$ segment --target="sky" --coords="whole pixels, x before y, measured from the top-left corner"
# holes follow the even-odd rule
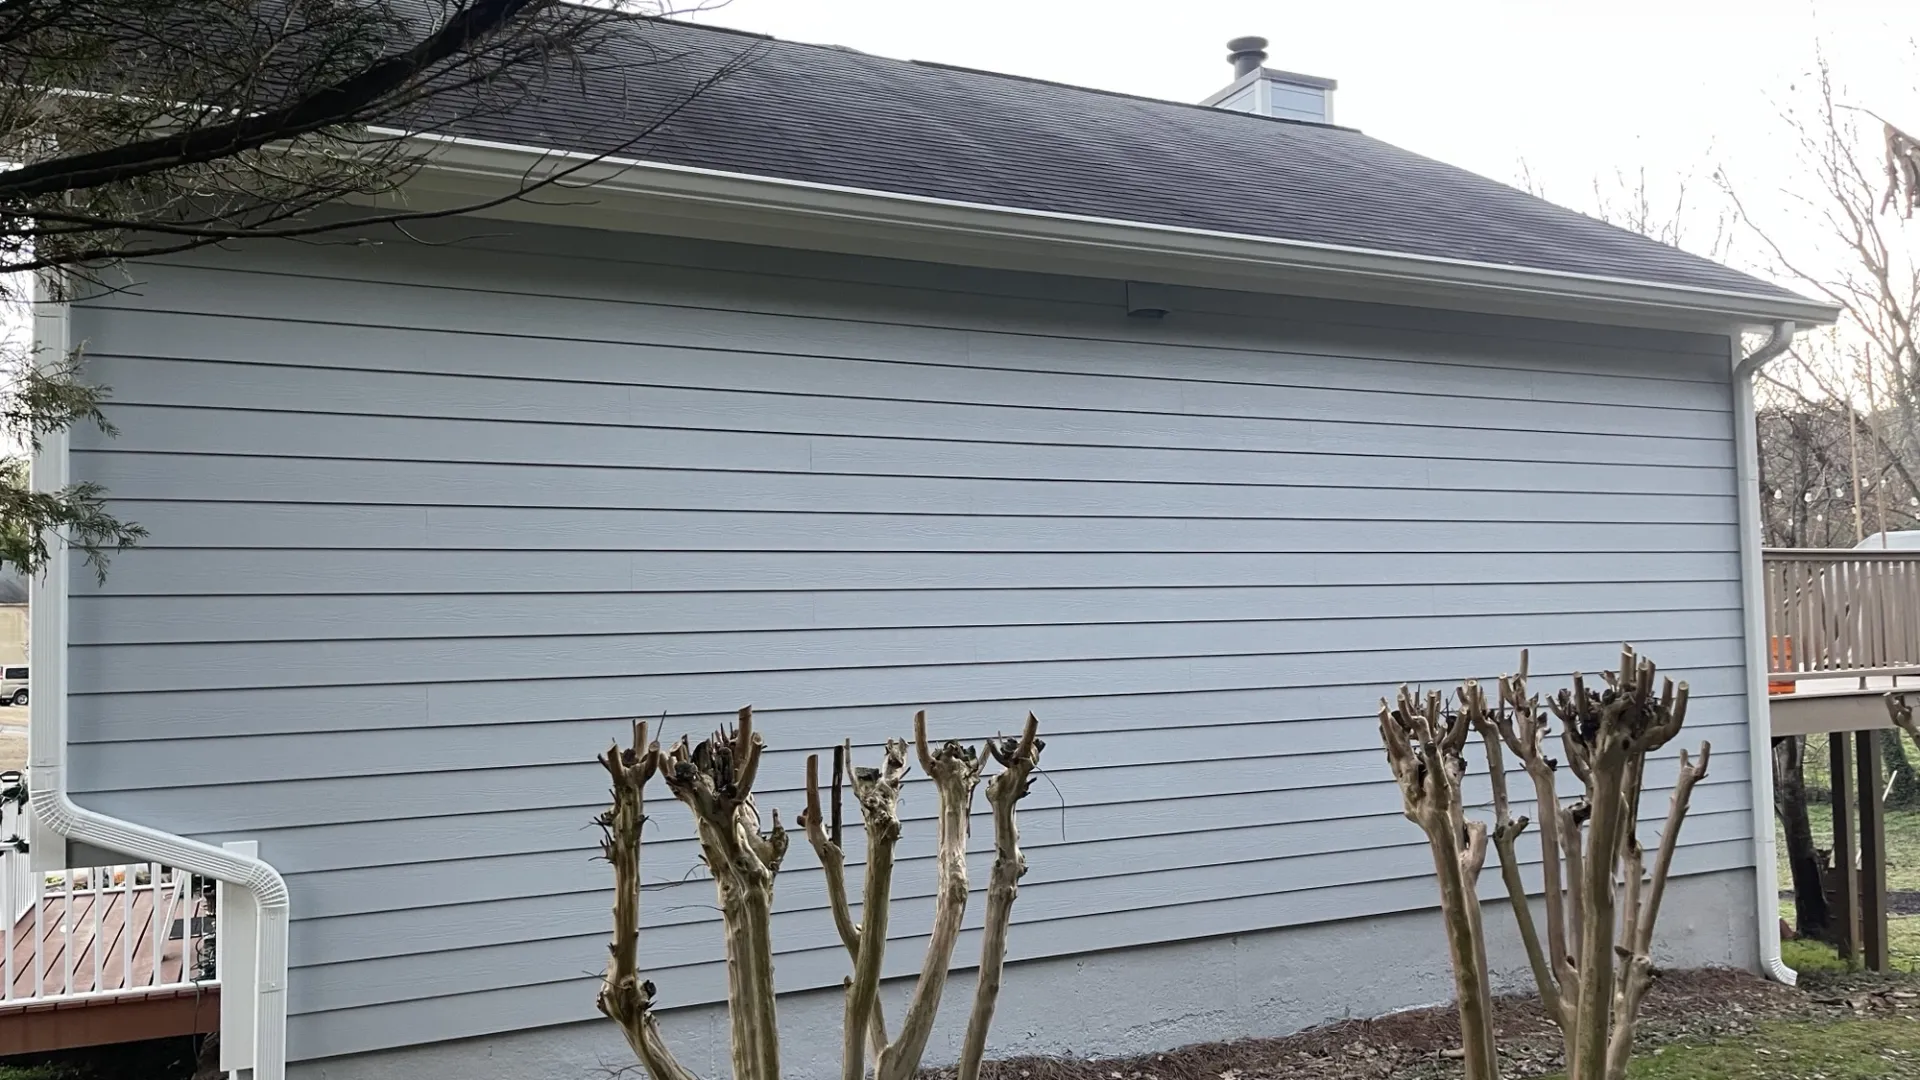
[[[1743,193],[1767,201],[1788,179],[1778,108],[1807,87],[1818,49],[1830,59],[1845,100],[1873,108],[1910,130],[1920,129],[1920,0],[1744,0],[1443,0],[1348,0],[1299,3],[1247,0],[968,0],[958,3],[888,0],[735,0],[694,17],[703,22],[907,59],[932,60],[1174,100],[1197,101],[1230,80],[1224,42],[1250,33],[1270,39],[1268,66],[1338,79],[1334,119],[1396,144],[1511,184],[1524,161],[1544,194],[1570,206],[1589,208],[1594,177],[1646,169],[1652,191],[1667,201],[1676,178],[1692,176],[1697,205],[1711,202],[1711,171],[1723,165]]]

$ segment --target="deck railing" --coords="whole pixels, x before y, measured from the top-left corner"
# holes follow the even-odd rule
[[[1827,549],[1777,549],[1764,552],[1765,620],[1769,643],[1769,680],[1778,685],[1809,678],[1920,675],[1920,550]]]
[[[0,1005],[110,998],[212,982],[211,883],[185,871],[155,863],[136,863],[41,873],[30,870],[27,854],[12,843],[0,843],[0,946]],[[22,809],[12,801],[0,805],[0,842],[27,835]]]

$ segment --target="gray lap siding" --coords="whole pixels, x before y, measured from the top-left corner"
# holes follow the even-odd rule
[[[1369,710],[1392,682],[1497,675],[1528,645],[1540,673],[1597,668],[1630,639],[1694,684],[1694,726],[1717,747],[1678,865],[1690,874],[1751,864],[1726,340],[1187,290],[1163,323],[1126,319],[1119,284],[514,226],[460,246],[290,247],[135,266],[139,285],[75,307],[92,377],[112,387],[117,439],[77,433],[72,467],[153,534],[100,585],[76,572],[71,610],[72,766],[82,803],[207,840],[253,837],[293,887],[292,1054],[304,1058],[589,1018],[609,899],[588,824],[604,785],[590,759],[637,714],[698,733],[751,701],[774,748],[763,774],[767,801],[791,815],[802,758],[845,735],[870,748],[926,706],[938,734],[978,739],[1040,714],[1050,770],[1025,811],[1030,865],[1011,948],[1019,959],[1421,908],[1434,902],[1424,844],[1399,814]],[[645,959],[670,1005],[722,996],[721,945],[687,823],[662,807],[646,855],[647,893]],[[845,971],[810,854],[795,850],[775,914],[783,988],[833,986]],[[890,971],[911,971],[931,905],[929,790],[911,785]]]

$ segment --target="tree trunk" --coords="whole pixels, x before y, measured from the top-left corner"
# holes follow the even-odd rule
[[[1832,927],[1832,917],[1825,892],[1822,859],[1815,845],[1807,804],[1804,764],[1804,739],[1799,736],[1774,740],[1775,810],[1782,824],[1795,902],[1795,928],[1800,937],[1828,940]]]
[[[1891,782],[1886,795],[1885,807],[1889,809],[1914,809],[1920,806],[1920,781],[1905,751],[1903,737],[1898,729],[1884,729],[1880,734],[1883,753]]]

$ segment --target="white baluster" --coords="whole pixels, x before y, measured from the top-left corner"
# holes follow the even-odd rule
[[[94,974],[92,989],[96,991],[106,989],[104,966],[104,947],[101,937],[103,926],[102,909],[109,900],[109,894],[105,889],[105,876],[112,871],[96,868],[89,872],[95,887],[92,908],[93,924],[92,947]]]

